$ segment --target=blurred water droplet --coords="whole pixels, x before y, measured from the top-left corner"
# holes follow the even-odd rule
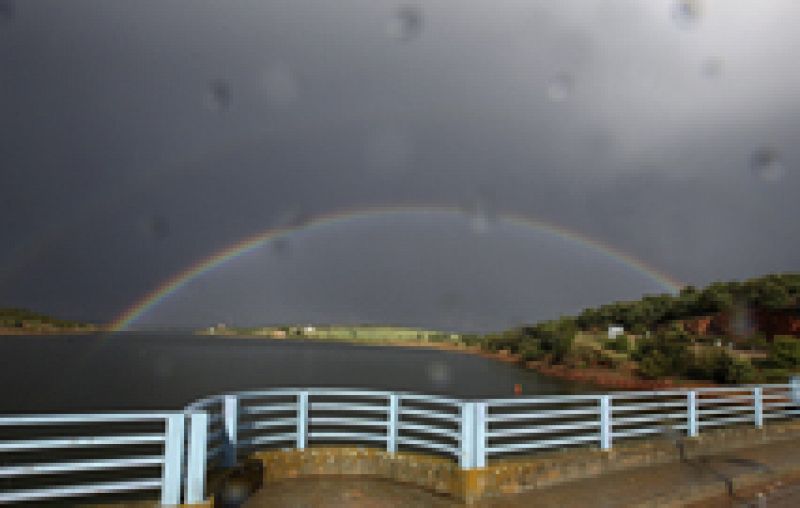
[[[414,148],[409,138],[402,133],[394,130],[386,130],[374,134],[367,141],[365,156],[367,166],[370,171],[381,173],[395,173],[406,170],[411,166],[414,155]]]
[[[720,77],[722,75],[724,67],[724,63],[722,59],[717,57],[708,57],[702,62],[701,67],[701,71],[702,75],[708,78],[713,79]]]
[[[734,335],[741,337],[747,337],[753,334],[755,330],[754,315],[754,311],[745,301],[736,301],[734,304],[730,317],[731,330]]]
[[[234,479],[232,480],[227,480],[223,487],[220,497],[223,505],[226,506],[239,506],[247,499],[250,494],[250,488],[248,484],[241,480]]]
[[[264,72],[263,79],[263,83],[267,100],[270,105],[276,107],[285,107],[290,105],[297,100],[299,92],[296,77],[289,69],[282,65],[273,65]]]
[[[433,362],[427,366],[427,374],[432,384],[437,388],[443,388],[449,386],[451,379],[451,369],[447,364],[440,362]]]
[[[568,99],[572,93],[574,86],[574,79],[570,74],[564,73],[559,73],[550,80],[547,89],[547,94],[551,101],[556,102],[562,102]]]
[[[148,228],[148,233],[156,240],[160,241],[168,237],[171,231],[171,226],[169,220],[165,217],[159,215],[155,215],[149,219],[147,226]]]
[[[216,111],[220,111],[227,110],[230,105],[231,97],[230,85],[225,80],[215,80],[209,83],[208,94],[208,105],[211,110]]]
[[[700,0],[678,0],[673,7],[673,17],[677,25],[683,28],[689,28],[698,23],[702,15],[702,4]]]
[[[489,229],[493,220],[493,216],[485,200],[479,199],[466,208],[466,212],[469,218],[470,228],[477,234],[485,234]]]
[[[13,0],[0,0],[0,23],[7,22],[11,22],[15,18],[16,10],[16,6]]]
[[[751,168],[755,175],[766,182],[775,182],[781,180],[785,175],[786,169],[782,162],[776,149],[768,146],[764,146],[756,149],[751,156]]]
[[[389,36],[403,41],[409,41],[419,36],[422,30],[423,19],[421,7],[413,5],[404,5],[397,9],[387,27],[387,32]]]
[[[273,239],[270,243],[271,247],[274,254],[280,257],[285,257],[291,255],[291,243],[289,239],[285,237],[280,237]]]

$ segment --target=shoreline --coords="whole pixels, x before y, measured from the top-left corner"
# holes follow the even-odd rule
[[[432,349],[475,355],[491,360],[518,366],[523,369],[532,370],[547,377],[591,385],[595,387],[620,390],[643,391],[676,388],[692,388],[718,386],[718,384],[708,381],[695,381],[670,378],[650,380],[636,377],[624,371],[601,368],[573,368],[562,365],[550,365],[534,361],[525,361],[518,355],[506,351],[492,352],[483,350],[478,346],[471,346],[460,344],[394,340],[369,340],[357,341],[345,339],[331,339],[307,337],[297,337],[277,338],[263,335],[235,334],[214,335],[206,334],[197,334],[207,336],[225,338],[265,339],[274,341],[291,340],[304,340],[324,342],[334,342],[358,345],[402,347]]]

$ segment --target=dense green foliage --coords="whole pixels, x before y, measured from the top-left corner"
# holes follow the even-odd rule
[[[81,326],[82,324],[75,321],[59,319],[48,316],[25,309],[17,308],[0,308],[0,327],[4,327],[11,328],[27,326],[40,326],[47,325],[60,328],[65,328]]]
[[[778,337],[769,345],[763,335],[754,330],[743,346],[748,350],[766,352],[766,358],[750,361],[746,355],[732,351],[722,345],[712,346],[708,337],[693,337],[680,325],[679,321],[743,308],[750,309],[777,310],[800,309],[800,274],[768,275],[742,282],[717,282],[701,290],[687,285],[678,295],[663,294],[646,296],[639,301],[619,302],[585,310],[575,317],[565,317],[486,336],[483,346],[491,350],[507,350],[520,355],[522,359],[574,366],[597,364],[613,367],[619,363],[619,357],[636,362],[636,368],[642,377],[654,379],[668,377],[715,381],[721,383],[747,383],[762,379],[770,381],[785,379],[791,372],[800,370],[800,340],[794,337]],[[595,349],[586,344],[575,345],[577,332],[593,333],[595,337],[602,337],[610,325],[621,325],[638,339],[632,343],[627,333],[603,342]],[[613,351],[616,357],[607,355],[603,351]]]
[[[576,317],[577,324],[582,330],[596,329],[601,330],[612,324],[620,324],[633,333],[642,333],[646,330],[653,330],[669,322],[731,310],[735,305],[772,310],[800,307],[800,274],[774,274],[741,282],[717,282],[701,290],[688,285],[677,295],[648,295],[638,301],[626,302],[619,302],[585,310]]]

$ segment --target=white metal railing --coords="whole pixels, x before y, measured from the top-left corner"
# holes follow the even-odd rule
[[[593,446],[608,451],[617,441],[656,434],[697,436],[703,429],[733,425],[765,426],[770,421],[800,416],[800,378],[789,384],[760,385],[601,394],[523,397],[507,399],[467,400],[412,393],[348,389],[277,389],[231,393],[208,397],[192,403],[182,412],[20,416],[0,417],[0,428],[80,424],[96,428],[111,422],[162,421],[163,429],[155,433],[88,436],[0,441],[0,452],[87,447],[100,449],[140,444],[161,444],[160,452],[149,455],[101,455],[98,459],[14,464],[0,466],[0,479],[60,473],[75,473],[161,466],[162,477],[0,492],[0,504],[82,495],[160,488],[162,505],[183,503],[201,503],[206,497],[206,476],[210,470],[234,466],[238,458],[258,449],[303,449],[310,446],[337,443],[378,446],[391,453],[406,450],[427,451],[450,457],[464,469],[483,468],[489,461],[505,455],[572,446]]]
[[[184,431],[184,412],[161,413],[118,413],[71,415],[28,415],[0,417],[0,431],[4,439],[10,434],[23,435],[25,439],[0,440],[0,478],[7,482],[19,482],[46,475],[62,475],[62,480],[58,484],[0,491],[0,503],[17,503],[27,501],[38,501],[110,493],[160,489],[162,504],[178,504],[180,497],[182,452]],[[92,472],[104,472],[157,467],[161,469],[161,476],[88,483],[63,481],[63,475]],[[110,434],[106,431],[98,433],[99,429],[116,423],[131,426],[150,423],[160,428],[143,432]],[[156,452],[141,453],[142,445],[158,448]],[[75,450],[82,450],[81,455],[91,455],[90,458],[68,458],[75,455]],[[64,458],[53,461],[49,458],[60,454]],[[38,434],[36,439],[27,438],[33,433]],[[109,453],[110,449],[116,450],[115,456]]]

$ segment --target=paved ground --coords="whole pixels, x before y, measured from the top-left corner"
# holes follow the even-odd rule
[[[800,440],[767,445],[707,458],[610,474],[522,494],[488,500],[476,505],[482,508],[556,506],[565,508],[589,506],[593,508],[643,506],[686,506],[693,502],[692,508],[753,507],[800,507]],[[290,480],[270,485],[252,497],[243,506],[247,508],[276,507],[373,507],[378,508],[404,506],[455,507],[459,505],[449,498],[436,495],[414,487],[372,478],[327,477]],[[709,488],[723,489],[732,482],[732,496],[719,495],[698,503],[699,495],[708,496]],[[745,476],[752,480],[746,488],[739,485]]]

